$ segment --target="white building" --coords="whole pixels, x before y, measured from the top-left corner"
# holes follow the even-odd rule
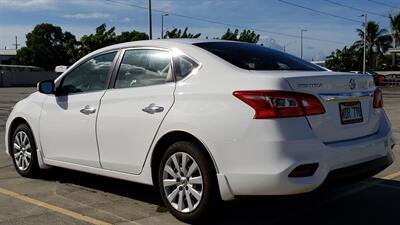
[[[12,49],[1,49],[0,52],[0,64],[12,65],[17,63],[17,57],[16,59],[17,51],[18,50]]]
[[[389,53],[393,54],[392,55],[392,65],[395,66],[396,62],[396,54],[397,56],[400,52],[400,47],[396,47],[398,48],[391,48],[389,49]]]

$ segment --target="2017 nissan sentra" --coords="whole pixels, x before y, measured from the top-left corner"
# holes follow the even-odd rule
[[[393,160],[392,149],[394,145],[389,122],[384,110],[381,90],[376,88],[371,76],[346,73],[335,73],[290,55],[254,44],[211,40],[155,40],[133,42],[115,45],[98,50],[82,58],[54,81],[44,81],[38,84],[38,91],[15,105],[6,124],[6,152],[12,157],[16,170],[23,176],[32,177],[48,166],[60,167],[157,186],[166,206],[177,219],[191,222],[201,220],[220,199],[231,200],[241,196],[258,195],[291,195],[313,191],[332,177],[352,174],[356,175],[367,172],[371,176],[387,167]]]

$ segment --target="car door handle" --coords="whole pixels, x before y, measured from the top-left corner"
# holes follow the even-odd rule
[[[92,114],[96,112],[96,109],[95,108],[88,105],[85,106],[85,107],[80,110],[80,112],[86,115]]]
[[[142,109],[142,111],[143,111],[150,114],[159,113],[164,111],[164,107],[158,106],[153,103],[148,106]]]

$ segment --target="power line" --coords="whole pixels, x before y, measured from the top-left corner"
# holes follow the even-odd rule
[[[164,14],[167,13],[174,16],[188,19],[200,21],[230,27],[240,28],[244,29],[248,29],[256,31],[283,36],[300,39],[300,36],[291,34],[273,31],[257,28],[249,27],[241,25],[234,24],[228,23],[197,17],[190,16],[182,14],[175,13],[163,10],[153,8],[152,10],[156,12]],[[115,4],[123,5],[141,9],[148,10],[148,7],[143,6],[135,4],[113,0],[103,0],[110,3]],[[346,45],[350,43],[348,43],[331,40],[322,39],[311,37],[303,37],[304,39],[323,42],[337,44],[344,44]]]
[[[322,1],[328,2],[332,4],[347,8],[358,11],[363,13],[368,12],[366,13],[370,14],[386,18],[388,18],[388,16],[370,11],[365,10],[351,6],[347,5],[337,2],[330,0],[322,0]]]
[[[357,23],[364,23],[361,21],[345,17],[330,13],[322,11],[307,7],[283,0],[277,0],[280,2],[293,6],[304,9],[318,13],[323,15],[327,15],[333,17],[338,18],[349,21]]]
[[[395,6],[393,5],[378,1],[372,0],[367,0],[376,4],[377,4],[389,7],[391,8],[400,9],[400,7]]]

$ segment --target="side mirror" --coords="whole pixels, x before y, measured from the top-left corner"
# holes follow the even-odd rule
[[[53,94],[55,91],[55,85],[53,80],[45,80],[47,81],[42,81],[37,84],[37,89],[40,93],[47,94]]]

